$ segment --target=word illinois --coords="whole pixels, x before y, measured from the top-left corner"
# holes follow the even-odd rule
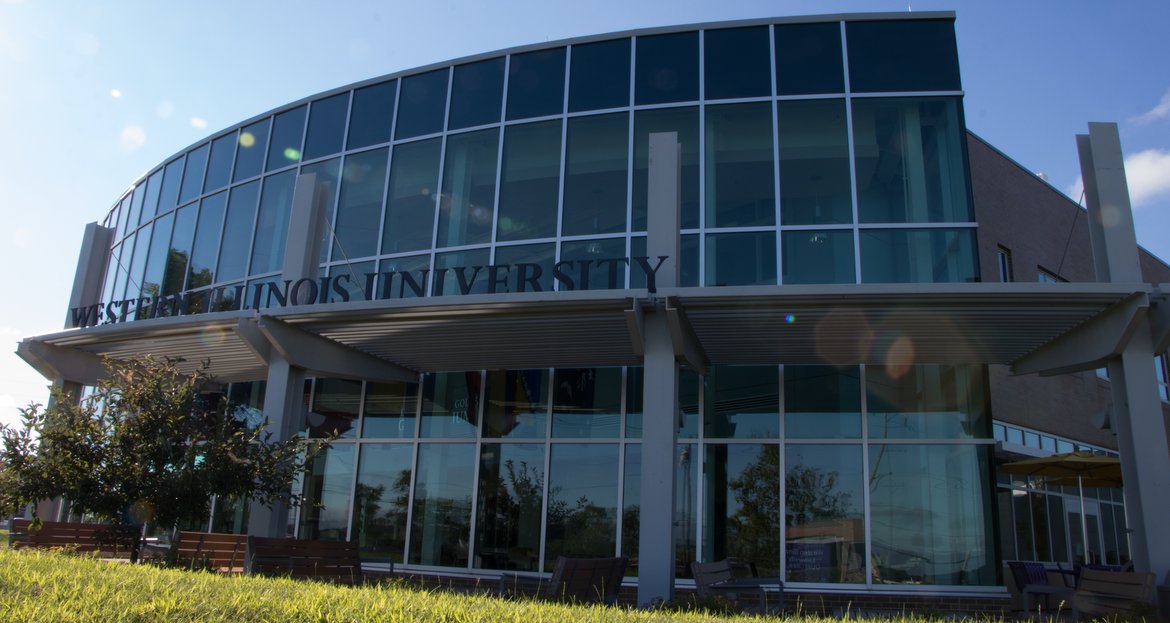
[[[234,310],[351,302],[355,300],[373,300],[375,292],[380,292],[379,299],[426,296],[428,277],[433,278],[431,291],[438,295],[446,294],[452,285],[461,296],[471,294],[473,290],[490,294],[546,291],[542,285],[545,269],[538,263],[518,263],[451,267],[430,270],[365,272],[360,280],[348,273],[311,279],[254,282],[248,285],[238,284],[169,295],[143,296],[76,307],[70,310],[71,325],[76,328],[136,320]],[[647,291],[657,292],[656,275],[668,257],[627,257],[560,261],[552,265],[551,276],[561,290],[617,289],[626,265],[636,267],[644,274]],[[603,273],[603,287],[592,273],[596,269]]]

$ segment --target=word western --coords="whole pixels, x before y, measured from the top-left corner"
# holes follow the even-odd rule
[[[438,295],[448,294],[541,292],[547,289],[541,284],[546,269],[536,262],[452,267],[430,270],[366,272],[360,279],[349,273],[310,279],[268,281],[218,287],[169,295],[149,295],[71,308],[70,317],[73,328],[143,319],[205,313],[216,311],[350,302],[356,300],[373,300],[376,291],[379,299],[426,296],[428,277],[432,280],[431,291]],[[578,260],[563,260],[552,265],[551,277],[561,290],[617,289],[627,264],[644,273],[647,291],[656,293],[656,275],[669,256],[639,256]]]

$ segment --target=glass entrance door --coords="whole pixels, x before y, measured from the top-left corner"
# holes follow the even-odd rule
[[[1072,560],[1076,562],[1085,562],[1085,535],[1087,531],[1088,542],[1087,546],[1089,563],[1102,564],[1103,538],[1101,527],[1099,502],[1086,500],[1084,504],[1085,523],[1085,530],[1082,530],[1080,500],[1066,497],[1067,521]]]

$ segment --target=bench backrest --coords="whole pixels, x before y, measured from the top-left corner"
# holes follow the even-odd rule
[[[696,561],[692,562],[692,570],[696,586],[696,591],[699,596],[707,596],[712,586],[719,583],[729,581],[734,578],[730,560],[724,560],[707,563]]]
[[[140,527],[131,526],[44,521],[38,529],[32,529],[31,520],[18,518],[11,521],[10,543],[13,548],[68,548],[81,553],[93,553],[104,556],[134,558],[140,545]]]
[[[560,555],[556,562],[550,584],[553,597],[585,602],[612,603],[616,601],[628,559],[624,557],[604,558],[568,558]]]
[[[186,531],[179,531],[177,557],[180,562],[193,568],[209,568],[215,570],[231,572],[243,569],[247,547],[247,535]]]
[[[1008,565],[1018,590],[1023,591],[1026,586],[1044,586],[1049,585],[1049,579],[1047,570],[1043,564],[1036,562],[1014,561],[1008,561]]]
[[[329,580],[345,583],[356,583],[363,580],[359,547],[357,542],[304,540],[249,536],[247,540],[246,573]]]
[[[1152,573],[1136,573],[1082,568],[1076,593],[1093,593],[1130,600],[1136,603],[1151,603],[1155,578]]]

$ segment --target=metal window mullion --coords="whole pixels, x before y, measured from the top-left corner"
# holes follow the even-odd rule
[[[559,116],[561,127],[558,189],[555,236],[557,241],[554,247],[554,267],[560,262],[561,256],[564,199],[567,151],[567,128],[569,120],[567,114],[569,99],[570,66],[571,56],[566,49],[565,62],[565,77],[562,96],[562,109]],[[559,281],[554,280],[553,286],[558,292],[561,285]]]
[[[776,253],[776,280],[777,284],[783,285],[783,238],[781,234],[781,183],[779,171],[780,156],[779,151],[779,122],[778,111],[779,105],[776,99],[777,92],[774,25],[768,26],[770,54],[771,114],[773,158],[774,199],[775,203]],[[783,561],[785,548],[781,548]]]
[[[546,373],[550,388],[549,399],[546,406],[546,432],[544,442],[545,448],[543,481],[541,522],[540,527],[539,556],[537,572],[544,572],[546,553],[546,543],[548,527],[548,513],[550,488],[549,484],[551,471],[552,430],[555,396],[552,390],[555,380],[555,369],[549,368]]]
[[[498,239],[498,228],[503,162],[503,154],[506,114],[507,110],[511,55],[505,55],[504,76],[502,88],[500,116],[499,120],[497,142],[497,155],[495,171],[495,182],[493,199],[490,240],[489,264],[495,264],[496,250]]]
[[[706,248],[707,212],[711,209],[706,194],[707,157],[706,150],[706,112],[707,106],[703,98],[705,94],[705,74],[702,56],[703,51],[703,38],[700,36],[700,78],[699,82],[700,98],[698,104],[699,122],[698,135],[699,178],[699,199],[700,205],[698,247],[698,286],[706,287]]]
[[[409,487],[406,525],[405,530],[405,544],[403,554],[403,562],[409,565],[412,534],[413,516],[415,509],[414,500],[418,474],[418,465],[421,444],[420,437],[422,406],[424,398],[424,375],[420,374],[416,390],[415,429],[412,441],[412,455],[410,483]]]
[[[476,538],[478,518],[477,516],[480,479],[480,473],[483,438],[482,430],[484,417],[486,413],[485,403],[486,393],[486,371],[482,370],[477,372],[480,376],[479,391],[476,408],[476,433],[473,443],[474,452],[470,516],[468,523],[469,528],[468,541],[468,557],[467,568],[475,568]]]
[[[861,246],[859,222],[859,202],[858,197],[854,130],[853,125],[852,96],[850,83],[846,26],[843,20],[840,25],[845,95],[844,93],[847,133],[847,139],[850,175],[850,185],[854,239],[853,239],[855,283],[862,284],[861,259]]]
[[[446,153],[447,141],[446,132],[449,121],[453,82],[453,66],[447,68],[448,81],[442,129],[440,134],[434,138],[441,138],[438,175],[436,187],[440,190],[435,193],[432,226],[432,241],[429,252],[432,270],[429,275],[429,283],[426,292],[427,297],[436,295],[433,291],[438,254],[436,250],[438,231],[438,223],[442,197],[442,187]]]
[[[862,491],[865,558],[865,567],[866,572],[865,585],[872,588],[873,584],[873,550],[871,502],[870,475],[871,470],[869,453],[870,447],[868,420],[868,404],[866,388],[867,380],[867,367],[863,364],[859,368],[861,434],[863,481],[865,485]]]
[[[263,202],[266,178],[262,177],[256,181],[259,185],[256,203],[254,207],[252,226],[252,234],[249,239],[247,254],[245,261],[245,265],[243,278],[245,283],[245,288],[244,293],[245,301],[241,301],[240,310],[245,309],[242,303],[246,302],[246,286],[248,278],[251,274],[252,257],[254,250],[256,239],[259,233],[258,228],[260,212],[260,208]],[[225,209],[225,220],[227,212]]]
[[[613,556],[621,556],[623,544],[623,517],[625,486],[624,476],[625,472],[626,456],[629,446],[626,437],[626,421],[628,417],[627,398],[629,375],[629,366],[623,366],[620,394],[621,398],[618,436],[617,437],[619,453],[618,460],[616,525],[615,546],[616,550]]]
[[[353,520],[356,503],[356,487],[358,483],[360,461],[363,443],[355,439],[352,444],[354,451],[351,481],[349,489],[349,496],[348,510],[346,520],[345,532],[347,541],[353,540],[354,536],[352,533]],[[363,390],[363,401],[364,399],[364,388]]]

